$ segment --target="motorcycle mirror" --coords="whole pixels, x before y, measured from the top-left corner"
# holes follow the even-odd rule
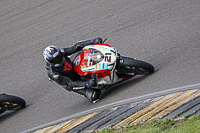
[[[102,43],[104,43],[107,39],[106,37]]]

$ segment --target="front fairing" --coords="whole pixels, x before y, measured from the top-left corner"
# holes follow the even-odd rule
[[[77,56],[73,63],[74,67],[74,69],[78,74],[82,75],[82,76],[91,74],[92,73],[107,73],[114,70],[115,65],[116,61],[117,51],[109,45],[107,44],[95,44],[93,45],[89,45],[85,47],[84,48],[82,53]]]

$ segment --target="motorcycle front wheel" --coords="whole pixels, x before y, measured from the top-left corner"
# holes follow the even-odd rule
[[[4,94],[0,94],[0,108],[3,110],[1,111],[6,110],[17,110],[25,107],[26,105],[26,104],[25,100],[19,97],[11,95]]]
[[[124,56],[123,61],[122,69],[126,69],[124,70],[125,72],[125,74],[130,75],[136,75],[134,74],[141,75],[146,75],[150,74],[154,72],[154,66],[149,63],[139,60],[133,59],[134,58],[125,57]]]

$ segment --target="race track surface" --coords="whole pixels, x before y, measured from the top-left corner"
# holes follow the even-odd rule
[[[2,133],[14,133],[22,131],[65,117],[107,104],[138,96],[187,85],[199,83],[200,79],[200,0],[133,0],[102,0],[100,1],[92,0],[12,0],[0,0],[0,76],[1,92],[22,97],[27,101],[27,108],[18,111],[5,113],[0,115],[0,128]],[[52,82],[48,81],[45,68],[45,62],[43,58],[42,53],[45,47],[51,44],[57,45],[59,47],[68,47],[80,40],[95,38],[94,37],[108,38],[107,43],[117,48],[121,54],[149,62],[155,66],[156,72],[146,77],[139,76],[132,79],[128,82],[115,87],[104,95],[100,101],[95,104],[90,103],[87,99],[80,96],[72,92],[68,92],[58,85]]]

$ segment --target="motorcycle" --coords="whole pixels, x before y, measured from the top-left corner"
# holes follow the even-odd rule
[[[78,73],[82,78],[82,80],[86,80],[94,78],[96,79],[98,86],[97,88],[94,88],[90,90],[87,95],[88,99],[93,95],[95,89],[103,89],[115,84],[122,82],[133,77],[137,75],[146,75],[150,74],[154,72],[154,68],[151,64],[137,59],[124,56],[121,55],[116,48],[112,47],[108,44],[104,44],[105,40],[104,40],[102,44],[95,44],[89,45],[83,48],[83,50],[79,52],[74,54],[70,59],[72,60],[74,69],[76,73]]]
[[[23,108],[27,105],[26,104],[25,100],[17,96],[4,94],[5,93],[1,93],[0,96],[0,114],[5,112],[7,110],[18,110]]]

